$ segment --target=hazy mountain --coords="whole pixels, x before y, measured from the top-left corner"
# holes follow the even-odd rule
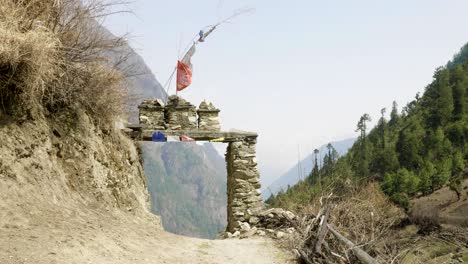
[[[125,83],[127,94],[127,99],[128,118],[131,123],[135,123],[138,122],[138,110],[137,106],[146,98],[157,98],[166,99],[166,92],[155,76],[142,57],[125,41],[122,45],[112,50],[107,50],[105,54],[110,58],[110,63],[116,65],[127,77]],[[96,24],[95,26],[101,30],[104,35],[110,38],[114,38],[113,34],[103,26]]]
[[[300,178],[304,179],[311,171],[314,165],[314,154],[312,153],[305,158],[299,162],[276,180],[269,186],[262,191],[262,197],[265,199],[269,197],[271,193],[275,194],[279,192],[280,190],[285,189],[289,186],[292,186],[298,182]],[[344,155],[353,144],[357,138],[349,138],[351,139],[340,140],[342,141],[330,142],[333,146],[340,155]],[[325,154],[327,150],[327,143],[319,148],[319,160],[321,160]]]
[[[144,61],[142,57],[138,54],[129,46],[124,50],[128,55],[125,64],[121,66],[128,68],[129,76],[127,79],[129,98],[129,105],[130,112],[129,119],[131,123],[138,122],[138,111],[137,106],[146,98],[157,98],[166,99],[166,93],[161,85]]]
[[[224,230],[226,223],[226,188],[227,182],[225,161],[218,153],[210,143],[206,143],[202,146],[192,143],[170,142],[166,143],[146,143],[142,145],[145,173],[148,179],[148,187],[151,199],[151,211],[161,216],[163,225],[166,230],[177,234],[207,238],[214,238],[217,233]]]

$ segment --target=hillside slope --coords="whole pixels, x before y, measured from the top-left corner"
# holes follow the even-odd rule
[[[280,206],[274,201],[289,204],[294,204],[293,197],[305,197],[320,194],[322,186],[333,186],[335,193],[345,192],[350,188],[358,188],[363,183],[370,181],[377,181],[381,183],[382,190],[396,203],[407,209],[410,207],[410,199],[417,196],[430,194],[445,186],[449,187],[460,198],[463,191],[462,180],[468,178],[468,121],[468,108],[467,104],[468,94],[468,42],[461,49],[447,65],[436,69],[431,83],[427,85],[423,94],[419,94],[400,111],[395,102],[391,110],[389,120],[385,114],[387,109],[382,109],[382,114],[375,127],[368,131],[367,125],[371,118],[368,114],[363,114],[357,124],[357,131],[361,134],[349,151],[344,157],[328,159],[321,170],[312,171],[304,182],[299,186],[295,186],[286,193],[280,194],[280,198],[271,200],[274,206]],[[309,199],[300,199],[302,204]]]
[[[299,167],[303,170],[303,177],[307,177],[307,176],[312,169],[314,165],[314,154],[312,153],[282,175],[269,186],[262,191],[262,197],[265,199],[269,197],[272,193],[275,194],[282,190],[286,190],[288,186],[293,186],[300,180],[298,175],[300,170]],[[351,137],[350,139],[340,140],[342,141],[331,142],[331,143],[339,155],[343,155],[347,153],[348,149],[352,146],[356,139]],[[318,156],[322,156],[326,153],[327,145],[324,145],[319,148],[319,152]]]
[[[151,198],[151,211],[161,216],[164,229],[177,234],[207,238],[214,238],[220,231],[224,231],[226,224],[226,206],[227,202],[226,191],[227,180],[225,162],[223,158],[219,155],[209,142],[202,146],[193,143],[169,142],[167,143],[153,143],[141,144],[144,161],[144,167],[148,180],[148,188]]]

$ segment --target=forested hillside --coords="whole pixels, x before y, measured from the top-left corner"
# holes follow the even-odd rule
[[[447,184],[459,197],[462,191],[461,182],[467,175],[468,144],[466,140],[468,136],[467,109],[468,76],[468,44],[465,45],[446,66],[436,69],[432,81],[425,89],[423,95],[417,94],[414,100],[410,102],[399,111],[397,104],[394,102],[388,119],[386,114],[387,110],[383,108],[376,126],[367,133],[367,126],[372,117],[365,113],[357,123],[356,131],[360,136],[348,153],[344,157],[339,157],[331,144],[321,167],[315,166],[307,178],[286,191],[270,197],[267,202],[273,206],[290,207],[307,203],[315,195],[326,189],[339,193],[369,181],[377,181],[381,183],[381,188],[395,202],[406,208],[409,206],[409,198],[419,195],[429,194]]]
[[[279,191],[287,189],[288,186],[292,186],[296,184],[300,179],[306,177],[312,169],[314,165],[314,158],[315,154],[311,153],[304,158],[278,178],[273,183],[268,186],[264,186],[265,188],[262,192],[262,197],[267,198],[272,194],[277,194]],[[340,155],[345,155],[357,138],[351,138],[330,143],[336,150]],[[322,146],[317,149],[319,151],[318,156],[323,156],[328,152],[327,147],[328,144]]]

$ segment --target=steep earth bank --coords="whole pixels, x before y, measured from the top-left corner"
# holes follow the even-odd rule
[[[280,250],[269,240],[262,239],[244,240],[224,240],[214,241],[190,238],[169,234],[162,230],[159,218],[149,212],[148,195],[146,188],[146,181],[136,148],[132,142],[113,129],[98,129],[86,115],[78,110],[76,115],[50,118],[42,117],[14,122],[3,115],[0,125],[0,263],[179,263],[287,263],[291,257]]]

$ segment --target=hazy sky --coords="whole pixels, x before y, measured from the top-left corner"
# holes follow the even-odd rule
[[[258,159],[264,184],[270,182],[296,163],[298,144],[303,158],[315,148],[328,142],[356,136],[355,126],[362,113],[368,113],[377,121],[382,107],[390,108],[394,98],[402,107],[430,82],[435,68],[446,63],[468,39],[468,0],[394,0],[390,1],[368,0],[317,1],[229,0],[169,1],[137,0],[127,6],[135,14],[120,14],[107,19],[104,24],[115,34],[131,33],[130,43],[144,58],[160,82],[164,84],[174,67],[179,53],[184,49],[199,30],[232,14],[236,9],[250,7],[255,9],[255,13],[237,18],[234,22],[220,26],[198,49],[192,60],[194,67],[193,84],[179,95],[198,105],[204,98],[212,101],[223,110],[220,114],[223,129],[234,128],[259,132]]]

